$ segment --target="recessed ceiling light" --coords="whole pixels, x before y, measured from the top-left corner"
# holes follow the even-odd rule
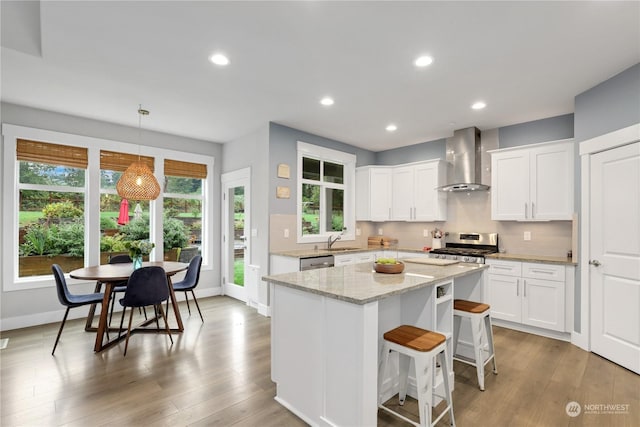
[[[323,97],[320,101],[321,104],[325,106],[330,106],[334,104],[334,102],[333,98],[326,96],[328,97]]]
[[[390,124],[386,126],[386,130],[389,132],[393,132],[397,130],[397,126],[394,124]]]
[[[479,101],[472,104],[471,108],[477,110],[478,110],[482,109],[486,107],[486,103],[482,102],[483,101]]]
[[[425,67],[429,65],[433,62],[433,58],[425,55],[426,56],[421,56],[417,58],[414,62],[415,66],[418,67]]]
[[[225,55],[218,53],[210,56],[209,60],[215,65],[224,66],[228,65],[230,61],[229,60]]]

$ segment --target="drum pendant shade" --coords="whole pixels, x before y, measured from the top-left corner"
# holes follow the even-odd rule
[[[116,189],[119,196],[125,199],[134,200],[154,200],[160,195],[160,186],[152,171],[138,157],[138,161],[134,161],[124,172],[116,184]],[[139,116],[139,133],[141,129],[141,119],[143,115],[148,115],[150,111],[144,110],[141,106],[138,110]]]

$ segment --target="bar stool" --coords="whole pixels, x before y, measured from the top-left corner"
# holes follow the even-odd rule
[[[493,373],[497,374],[492,328],[490,316],[490,306],[486,304],[465,300],[456,299],[454,302],[454,326],[453,349],[453,359],[476,367],[478,382],[481,391],[485,391],[484,382],[484,367],[489,361],[493,361]],[[474,360],[457,354],[457,347],[459,339],[459,334],[462,318],[466,318],[470,320],[474,352]],[[483,343],[483,336],[487,337],[487,344]],[[484,353],[488,353],[486,359]]]
[[[449,365],[447,353],[446,337],[441,334],[408,325],[402,325],[384,334],[380,371],[378,377],[378,407],[416,426],[433,426],[449,411],[451,424],[455,426],[451,393],[451,388],[449,382]],[[410,359],[413,358],[415,367],[418,396],[419,414],[420,423],[417,423],[387,407],[383,406],[382,397],[382,386],[387,368],[390,351],[396,351],[399,355],[400,372],[399,377],[399,403],[403,406],[406,399]],[[441,367],[445,396],[438,396],[447,401],[447,406],[435,420],[431,422],[434,391],[435,363],[437,357]]]

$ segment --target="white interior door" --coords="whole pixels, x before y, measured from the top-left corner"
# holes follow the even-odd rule
[[[590,227],[589,278],[591,286],[591,350],[635,372],[640,374],[640,142],[634,143],[591,155],[590,178],[591,185],[590,204]]]
[[[223,294],[237,299],[246,302],[248,298],[246,285],[247,268],[250,263],[250,231],[250,168],[221,175],[222,187],[222,221],[223,225],[222,236],[222,284]]]

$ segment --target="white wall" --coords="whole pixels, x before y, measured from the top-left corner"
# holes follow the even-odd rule
[[[222,173],[232,172],[247,167],[251,167],[251,201],[250,205],[251,225],[251,230],[245,230],[246,235],[258,234],[249,238],[251,259],[244,262],[260,266],[261,275],[266,275],[268,271],[269,259],[269,224],[268,220],[269,200],[269,128],[266,124],[250,134],[224,145],[222,160],[223,168]],[[268,302],[268,291],[264,282],[260,281],[258,285],[258,304],[266,309]]]
[[[213,226],[209,233],[208,238],[215,242],[220,240],[220,200],[220,160],[222,156],[222,144],[143,130],[140,138],[138,128],[129,127],[6,103],[1,103],[0,108],[0,120],[4,123],[73,134],[171,149],[179,147],[182,151],[213,156],[215,160],[213,175],[212,194],[208,195],[213,198]],[[5,330],[51,322],[60,322],[64,311],[58,301],[52,278],[51,287],[5,292],[4,283],[0,283],[1,287],[0,312],[0,329]],[[220,292],[220,245],[214,245],[211,262],[213,269],[202,271],[200,283],[196,291],[202,295],[212,295]],[[78,308],[70,312],[70,318],[86,317],[86,308]],[[75,286],[73,291],[88,291],[93,288],[93,284]],[[7,205],[6,194],[2,194],[0,211]],[[0,229],[0,240],[11,233]],[[4,177],[0,173],[0,188],[4,188]]]

